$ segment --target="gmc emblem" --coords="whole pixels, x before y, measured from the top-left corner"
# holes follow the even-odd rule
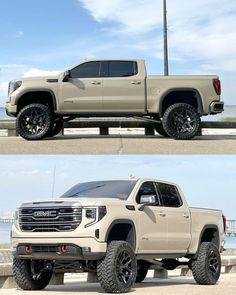
[[[38,211],[34,211],[33,213],[33,215],[35,218],[50,217],[55,217],[57,216],[57,212],[54,210],[43,210]]]

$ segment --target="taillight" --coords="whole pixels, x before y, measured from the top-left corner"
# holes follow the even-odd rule
[[[222,217],[223,221],[224,233],[226,233],[227,227],[227,221],[225,216],[223,214]]]
[[[213,84],[217,95],[221,95],[221,83],[219,79],[214,79]]]

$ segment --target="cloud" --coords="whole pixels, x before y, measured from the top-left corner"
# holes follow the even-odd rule
[[[60,73],[62,71],[53,71],[43,70],[35,68],[32,68],[28,70],[22,75],[25,77],[29,77],[46,76],[54,76]]]
[[[0,82],[0,97],[7,97],[8,89],[8,82]]]
[[[22,38],[24,34],[24,32],[22,31],[18,31],[16,35],[16,38]]]

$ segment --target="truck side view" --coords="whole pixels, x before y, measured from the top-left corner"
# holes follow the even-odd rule
[[[201,116],[220,113],[224,111],[224,103],[220,101],[221,89],[219,76],[147,76],[144,60],[108,60],[86,60],[77,65],[54,77],[45,77],[23,78],[10,82],[6,110],[7,114],[16,117],[16,125],[18,133],[27,140],[36,140],[54,136],[60,132],[64,122],[79,117],[134,117],[149,121],[155,124],[155,129],[160,135],[167,136],[177,139],[190,139],[199,133]]]
[[[42,290],[49,284],[53,272],[95,272],[103,290],[110,293],[127,292],[132,288],[133,284],[142,282],[145,278],[149,269],[163,269],[172,270],[182,264],[187,265],[192,270],[194,278],[198,284],[209,285],[216,284],[219,278],[221,269],[221,259],[220,254],[223,250],[226,221],[221,211],[217,210],[192,208],[189,207],[179,186],[169,182],[150,179],[95,181],[75,185],[61,197],[55,200],[32,202],[22,204],[15,214],[15,222],[12,228],[12,248],[14,257],[13,268],[14,277],[19,287],[25,290]],[[185,257],[185,263],[178,260]]]

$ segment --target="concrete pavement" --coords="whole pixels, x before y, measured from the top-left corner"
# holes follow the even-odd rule
[[[192,277],[172,277],[168,279],[159,279],[147,278],[143,283],[135,285],[131,293],[135,294],[162,295],[190,295],[188,294],[195,295],[209,295],[207,294],[216,295],[220,295],[224,294],[231,295],[235,295],[236,287],[236,274],[222,274],[220,279],[217,285],[209,286],[205,286],[197,285]],[[102,294],[103,292],[99,284],[95,283],[86,283],[84,280],[86,279],[80,279],[76,282],[74,277],[68,276],[65,281],[65,285],[61,286],[50,286],[42,291],[37,291],[37,295],[53,295],[64,294],[68,295],[81,294],[91,295],[94,294]],[[0,289],[0,295],[21,295],[32,294],[32,292],[26,292],[21,290],[13,289]]]
[[[157,136],[145,136],[140,134],[134,135],[134,133],[104,136],[80,134],[81,135],[69,134],[39,141],[29,142],[19,137],[0,137],[0,154],[83,154],[236,154],[236,134],[227,134],[215,133],[213,134],[205,132],[203,136],[194,139],[189,141],[178,141],[156,135]]]

